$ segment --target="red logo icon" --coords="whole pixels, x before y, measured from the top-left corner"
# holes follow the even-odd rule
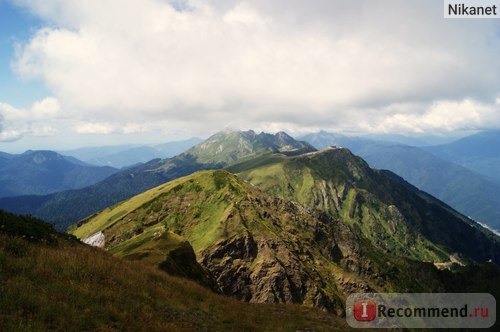
[[[353,310],[353,314],[354,318],[358,321],[373,321],[376,317],[376,313],[377,311],[375,302],[371,300],[359,300],[354,303]]]

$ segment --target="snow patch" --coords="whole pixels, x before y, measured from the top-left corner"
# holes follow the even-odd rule
[[[81,240],[82,242],[91,246],[102,248],[104,247],[105,243],[105,237],[102,231],[100,231],[88,237]]]

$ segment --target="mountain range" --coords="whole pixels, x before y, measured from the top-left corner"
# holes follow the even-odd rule
[[[12,155],[4,153],[0,154],[0,197],[7,197],[25,195],[42,195],[72,189],[83,188],[101,181],[115,173],[117,169],[110,167],[99,167],[87,164],[72,157],[64,156],[52,151],[31,151],[31,150],[19,155]]]
[[[165,265],[165,252],[176,251],[176,243],[189,243],[192,249],[181,248],[181,256],[188,257],[191,250],[207,277],[194,268],[184,275],[205,284],[211,278],[223,294],[245,301],[271,303],[298,303],[343,315],[345,297],[353,292],[442,292],[460,289],[470,291],[467,284],[456,285],[455,278],[470,278],[469,267],[479,270],[490,269],[487,261],[496,262],[500,261],[500,238],[426,193],[420,191],[392,173],[370,169],[366,163],[345,149],[332,149],[299,154],[267,153],[235,164],[224,170],[204,170],[168,182],[101,211],[71,228],[70,232],[85,242],[97,235],[103,238],[101,245],[110,253],[129,260],[146,262],[160,268]],[[438,269],[433,264],[452,267],[459,271],[455,275]]]
[[[493,147],[497,144],[498,133],[494,132],[481,133],[444,145],[417,148],[386,141],[375,140],[364,137],[355,137],[323,132],[300,137],[320,149],[333,145],[344,146],[365,159],[372,167],[391,170],[419,188],[437,197],[459,211],[483,223],[496,230],[500,230],[500,184],[490,176],[484,176],[471,169],[439,157],[440,153],[431,150],[455,151],[465,142],[468,149],[463,154],[477,161],[494,159],[496,151]],[[70,189],[82,188],[98,182],[114,172],[111,168],[85,168],[91,166],[68,156],[58,157],[59,161],[69,162],[66,166],[51,164],[41,169],[29,159],[24,158],[25,166],[18,159],[20,155],[0,153],[0,167],[5,181],[1,187],[0,197],[27,195],[33,194],[37,197],[26,197],[19,200],[8,200],[0,205],[8,209],[22,213],[33,213],[53,221],[52,213],[44,210],[62,210],[58,208],[51,209],[51,205],[63,197],[79,196],[80,193],[67,193],[45,197],[38,196]],[[67,152],[90,162],[114,164],[118,166],[134,164],[149,158],[148,150],[152,149],[167,154],[175,153],[200,140],[194,138],[186,141],[172,142],[154,146],[117,146],[97,148],[85,148]],[[173,177],[150,180],[145,179],[143,184],[136,182],[137,191],[119,187],[109,195],[124,199]],[[76,212],[77,219],[85,217],[87,213],[95,210],[91,198],[91,206],[80,213]],[[38,154],[46,153],[46,159],[53,158],[57,154],[47,151],[37,151]],[[496,174],[494,164],[490,163],[491,171],[489,175]],[[121,163],[109,156],[124,157]],[[141,173],[141,165],[136,165],[133,169]],[[94,190],[87,188],[88,195],[94,196]],[[131,171],[125,174],[134,177],[136,172]],[[81,165],[75,170],[71,164]],[[104,199],[107,204],[114,200]],[[117,181],[114,177],[107,182]],[[66,213],[58,222],[67,217]],[[29,155],[33,151],[24,153]]]
[[[359,292],[486,292],[499,296],[500,237],[436,198],[414,186],[391,171],[375,169],[348,149],[336,146],[318,150],[309,143],[296,140],[282,131],[274,135],[249,131],[222,131],[173,158],[159,159],[121,170],[100,182],[85,188],[41,196],[20,196],[0,199],[0,207],[45,218],[59,229],[65,229],[81,241],[104,249],[108,253],[82,245],[69,235],[56,234],[50,226],[30,217],[19,217],[0,211],[1,260],[8,263],[9,290],[1,302],[17,314],[0,316],[6,323],[33,329],[35,324],[52,329],[64,328],[71,320],[83,325],[86,318],[93,326],[120,329],[130,317],[126,312],[137,311],[139,316],[166,330],[169,326],[159,311],[178,324],[196,329],[225,328],[280,329],[267,321],[288,317],[285,328],[325,329],[317,309],[331,313],[329,323],[342,331],[346,323],[335,319],[346,315],[345,300],[348,295]],[[235,321],[245,310],[251,315],[257,307],[236,305],[226,321],[219,315],[234,303],[216,293],[246,302],[300,304],[300,309],[273,306],[281,313],[264,315],[262,324],[251,320]],[[47,290],[57,286],[58,312],[36,289]],[[68,315],[67,320],[43,313],[43,308]],[[372,143],[365,139],[356,139],[360,149]],[[95,295],[81,295],[90,289],[100,300],[93,306]],[[127,327],[143,328],[143,321],[139,320]],[[29,313],[19,309],[25,303],[31,304]],[[181,283],[167,274],[185,278]],[[187,292],[189,299],[182,300],[181,292]],[[74,309],[73,302],[85,310]]]
[[[64,151],[60,153],[70,156],[72,156],[93,165],[104,166],[109,166],[117,168],[127,167],[147,162],[153,159],[161,158],[161,159],[175,156],[181,153],[202,141],[200,138],[191,138],[186,140],[169,142],[150,146],[146,145],[124,145],[116,146],[90,147]]]
[[[229,131],[215,134],[203,142],[172,158],[152,160],[146,163],[122,170],[96,184],[77,190],[64,191],[48,195],[36,196],[32,195],[0,199],[0,208],[20,214],[30,214],[51,222],[60,230],[64,230],[70,225],[100,210],[165,182],[191,173],[198,170],[206,169],[223,168],[241,159],[250,158],[263,154],[279,151],[290,154],[311,151],[315,149],[307,143],[297,141],[283,132],[273,135],[264,133]]]
[[[463,166],[485,176],[495,180],[500,183],[500,153],[500,131],[495,130],[481,132],[455,141],[451,143],[424,147],[424,149],[432,153],[441,158]]]

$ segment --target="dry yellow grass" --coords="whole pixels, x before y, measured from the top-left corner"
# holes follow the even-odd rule
[[[343,319],[314,309],[291,305],[248,304],[218,295],[191,281],[171,276],[143,263],[126,261],[111,256],[104,251],[77,244],[70,244],[63,241],[54,246],[31,243],[21,239],[0,235],[0,328],[10,331],[144,331],[291,331],[308,328],[318,331],[343,330],[346,326]]]

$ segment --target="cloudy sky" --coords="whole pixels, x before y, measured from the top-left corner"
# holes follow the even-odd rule
[[[100,144],[160,142],[173,139],[207,135],[224,128],[253,129],[273,132],[283,130],[296,134],[322,129],[345,133],[446,134],[474,130],[500,128],[500,19],[444,19],[442,0],[345,0],[250,0],[0,0],[0,151],[12,151],[33,148],[50,148],[57,149]]]

